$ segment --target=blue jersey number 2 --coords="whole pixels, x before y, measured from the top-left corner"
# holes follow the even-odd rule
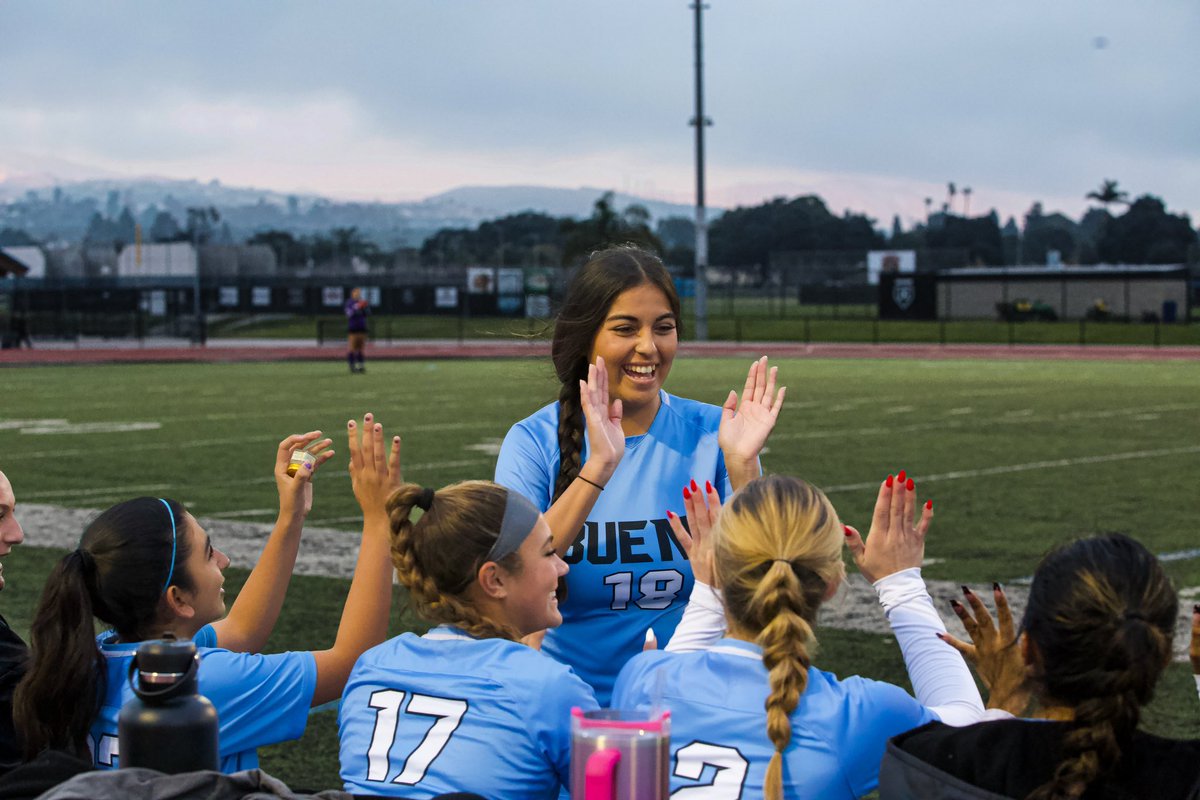
[[[390,781],[394,784],[415,785],[423,779],[429,766],[447,745],[452,734],[456,731],[468,709],[468,703],[464,700],[445,698],[413,693],[402,713],[433,717],[435,721],[418,744],[410,751],[399,774]],[[368,781],[385,782],[391,771],[389,753],[396,739],[402,706],[408,692],[387,689],[374,691],[370,696],[369,706],[377,710],[376,720],[368,755]]]

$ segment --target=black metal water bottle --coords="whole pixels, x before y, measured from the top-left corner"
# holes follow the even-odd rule
[[[194,642],[176,640],[168,634],[164,639],[141,643],[130,666],[129,679],[136,696],[123,706],[118,717],[119,763],[121,767],[143,767],[171,774],[202,770],[217,770],[219,765],[218,744],[218,716],[213,703],[198,693],[199,657]]]

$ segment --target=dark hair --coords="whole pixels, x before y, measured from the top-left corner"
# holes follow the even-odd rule
[[[429,621],[454,625],[479,638],[520,639],[517,631],[480,613],[466,594],[500,534],[509,490],[491,481],[474,480],[461,482],[435,491],[427,511],[414,523],[410,520],[412,509],[428,490],[414,484],[405,484],[393,492],[387,502],[391,528],[391,558],[399,581],[408,589],[410,603],[418,615]],[[522,566],[519,553],[513,552],[496,562],[510,573],[519,573]]]
[[[60,560],[49,576],[30,628],[31,665],[15,691],[13,715],[28,759],[48,748],[65,751],[88,759],[87,732],[97,715],[106,688],[104,664],[96,643],[93,616],[110,625],[124,643],[158,635],[153,625],[159,618],[166,580],[189,591],[192,587],[191,577],[183,567],[191,551],[184,508],[177,501],[145,497],[119,503],[96,517],[84,531],[79,547]]]
[[[633,245],[622,245],[594,252],[572,280],[555,323],[552,345],[552,360],[560,383],[558,436],[560,455],[560,465],[552,499],[557,499],[579,473],[585,425],[579,395],[579,381],[587,378],[588,359],[595,339],[613,303],[622,292],[644,285],[653,285],[663,292],[676,318],[676,331],[682,335],[680,303],[672,278],[658,257]]]
[[[1116,534],[1078,540],[1053,550],[1044,558],[1035,573],[1021,627],[1037,652],[1032,676],[1043,699],[1075,709],[1073,727],[1064,739],[1062,758],[1051,780],[1028,795],[1031,800],[1078,797],[1101,773],[1115,765],[1139,722],[1141,707],[1149,702],[1170,656],[1178,603],[1176,592],[1158,560],[1141,544],[1127,536]]]

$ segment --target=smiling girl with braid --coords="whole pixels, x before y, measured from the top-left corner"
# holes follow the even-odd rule
[[[775,391],[775,372],[763,358],[751,365],[741,400],[731,390],[723,408],[675,396],[662,390],[678,350],[681,306],[671,278],[658,257],[630,245],[596,252],[573,279],[555,325],[551,355],[561,387],[558,400],[513,426],[503,442],[495,473],[496,481],[530,498],[544,513],[559,552],[571,567],[561,627],[546,633],[543,649],[570,666],[594,688],[601,703],[606,703],[621,665],[642,649],[646,631],[652,628],[659,643],[668,641],[693,586],[692,567],[672,535],[665,512],[678,499],[678,488],[691,478],[709,482],[723,498],[760,474],[758,459],[782,405],[785,390]]]
[[[571,669],[516,640],[561,623],[555,591],[567,568],[555,550],[550,531],[537,508],[517,493],[487,481],[467,481],[435,491],[410,484],[400,487],[388,500],[391,528],[391,561],[417,615],[437,625],[423,636],[405,633],[362,654],[348,682],[339,712],[341,776],[347,791],[360,795],[428,798],[455,791],[475,792],[491,797],[552,800],[569,781],[571,707],[598,708],[592,691]],[[414,522],[409,519],[415,507],[425,512]]]

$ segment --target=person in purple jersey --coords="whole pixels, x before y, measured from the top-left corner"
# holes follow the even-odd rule
[[[677,497],[678,487],[693,477],[712,483],[723,497],[760,474],[758,457],[773,428],[784,399],[784,389],[775,390],[776,372],[764,358],[751,364],[741,399],[731,390],[722,408],[671,395],[663,389],[679,348],[680,302],[670,275],[656,256],[629,245],[595,252],[572,281],[555,325],[551,356],[561,385],[558,400],[513,426],[503,442],[495,473],[496,481],[527,496],[544,512],[557,548],[571,568],[562,626],[545,634],[544,651],[569,665],[594,688],[601,703],[606,703],[620,665],[641,650],[648,628],[661,644],[668,641],[692,588],[692,569],[668,526],[665,511]]]
[[[381,428],[368,413],[360,446],[357,423],[349,421],[350,471],[354,493],[364,514],[362,546],[334,644],[326,651],[258,655],[278,617],[295,560],[301,524],[311,505],[310,481],[318,466],[333,455],[318,432],[286,438],[278,448],[274,470],[281,500],[280,521],[229,614],[225,614],[223,570],[230,564],[195,518],[174,500],[145,497],[116,504],[87,525],[78,547],[59,562],[50,575],[31,626],[31,664],[16,693],[14,716],[28,759],[48,749],[64,751],[106,769],[118,766],[117,714],[132,694],[125,676],[139,642],[171,633],[178,639],[195,638],[200,656],[199,691],[215,703],[220,721],[219,741],[222,771],[257,767],[255,748],[301,735],[309,707],[337,698],[358,655],[386,637],[391,598],[386,497],[399,483],[399,437],[394,438],[389,456]],[[291,450],[306,446],[319,452],[316,464],[291,476],[286,474]],[[97,638],[94,618],[113,628]]]
[[[569,721],[571,708],[597,709],[594,693],[571,669],[516,640],[562,622],[557,599],[558,579],[568,572],[539,510],[519,494],[487,481],[466,481],[436,491],[408,484],[393,494],[388,503],[392,527],[392,562],[418,616],[439,625],[422,636],[407,632],[365,652],[355,666],[346,687],[339,714],[341,775],[347,792],[377,796],[428,798],[450,791],[474,791],[493,797],[552,800],[569,781],[570,742]],[[425,512],[414,522],[409,519],[415,507]]]
[[[719,498],[707,491],[708,508],[696,494],[687,499],[697,586],[685,616],[667,650],[639,653],[621,671],[614,694],[614,707],[632,710],[655,706],[671,710],[672,791],[679,797],[849,800],[871,791],[878,780],[879,764],[888,738],[935,718],[969,725],[985,713],[964,659],[934,635],[945,631],[920,576],[925,536],[933,515],[930,503],[918,514],[914,481],[890,477],[880,486],[869,536],[864,541],[854,529],[844,526],[824,493],[799,479],[779,475],[757,478],[733,496],[717,514]],[[817,615],[821,604],[833,597],[845,576],[843,549],[847,544],[861,573],[872,582],[903,652],[917,698],[894,685],[855,676],[841,678],[812,666]],[[691,535],[672,516],[680,541],[691,542]]]
[[[369,312],[369,302],[362,297],[362,290],[356,287],[351,290],[350,297],[343,306],[347,320],[347,328],[348,342],[347,361],[351,373],[365,373],[364,356],[365,344],[368,330],[367,319]]]

